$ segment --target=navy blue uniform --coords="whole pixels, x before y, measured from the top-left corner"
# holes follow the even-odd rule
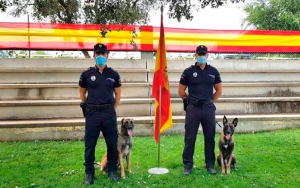
[[[186,109],[185,124],[185,145],[182,157],[183,157],[183,163],[185,169],[192,169],[194,163],[193,159],[196,139],[198,131],[199,125],[201,123],[203,131],[204,137],[204,144],[205,162],[207,168],[214,166],[215,160],[215,155],[214,151],[215,147],[215,123],[216,125],[215,116],[215,112],[216,108],[213,102],[213,89],[215,84],[221,83],[220,74],[216,68],[208,64],[207,63],[203,71],[195,62],[195,64],[184,70],[183,74],[181,75],[180,84],[188,86],[188,95],[187,97],[188,105]]]
[[[87,106],[86,110],[85,139],[85,160],[86,174],[94,174],[95,149],[100,132],[101,130],[107,146],[107,160],[108,158],[107,167],[109,172],[115,172],[118,159],[117,144],[117,119],[116,112],[114,108],[115,101],[114,94],[114,89],[121,86],[121,82],[120,75],[116,71],[111,68],[106,66],[101,74],[96,66],[88,69],[81,74],[79,82],[79,86],[87,89],[88,94],[86,102]]]

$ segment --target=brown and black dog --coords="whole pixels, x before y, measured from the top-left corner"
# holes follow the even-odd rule
[[[124,161],[124,159],[126,159],[128,172],[132,174],[131,165],[131,160],[132,140],[132,135],[134,126],[134,122],[133,119],[127,119],[123,118],[121,121],[120,133],[119,131],[118,136],[117,146],[118,154],[118,160],[121,171],[121,178],[125,178]],[[101,162],[100,163],[100,171],[105,174],[106,173],[107,155],[107,151],[102,158]]]
[[[224,114],[223,121],[223,130],[220,137],[218,145],[219,149],[219,154],[217,158],[217,160],[220,167],[221,165],[221,170],[222,174],[225,174],[225,168],[226,166],[227,174],[230,174],[230,169],[232,166],[235,170],[236,166],[236,158],[234,154],[233,155],[234,147],[234,140],[233,135],[236,127],[238,123],[238,119],[236,118],[231,122],[233,123],[229,123],[225,115]]]

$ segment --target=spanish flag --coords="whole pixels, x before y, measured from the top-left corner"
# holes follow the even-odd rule
[[[160,134],[172,126],[172,109],[170,99],[170,91],[169,84],[167,67],[166,52],[164,32],[163,19],[163,12],[161,9],[161,18],[160,35],[159,42],[156,55],[156,60],[154,73],[153,78],[152,95],[155,100],[155,107],[154,109],[155,113],[154,136],[157,143],[159,143],[159,138]]]

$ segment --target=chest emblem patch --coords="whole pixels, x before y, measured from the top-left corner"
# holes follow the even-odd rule
[[[96,80],[96,78],[93,74],[93,76],[91,76],[91,80],[94,81]]]
[[[197,77],[197,72],[194,72],[193,75],[193,77]]]

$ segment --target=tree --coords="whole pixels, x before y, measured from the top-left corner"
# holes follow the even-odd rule
[[[249,3],[244,7],[244,11],[249,15],[244,19],[243,23],[247,27],[252,26],[259,30],[300,30],[300,5],[299,1],[295,0],[257,0],[257,1]]]
[[[192,13],[194,10],[199,11],[199,9],[209,6],[213,8],[217,8],[224,5],[229,1],[233,3],[237,3],[244,0],[94,0],[94,4],[91,6],[86,6],[83,4],[83,0],[7,0],[0,0],[0,11],[5,12],[9,6],[15,8],[9,13],[15,17],[26,14],[29,12],[33,12],[31,16],[39,21],[43,21],[47,20],[56,23],[74,23],[97,24],[101,24],[101,30],[100,32],[103,38],[111,30],[106,24],[126,24],[145,25],[149,20],[149,10],[156,10],[160,8],[161,4],[163,4],[168,7],[168,14],[169,18],[177,19],[180,22],[184,18],[191,21],[193,18]],[[131,32],[132,36],[132,43],[135,47],[134,39],[136,35],[136,31],[135,29]],[[29,5],[32,5],[33,11],[28,11]],[[90,57],[87,52],[83,52],[86,57]],[[122,30],[121,26],[118,30]]]
[[[296,31],[300,30],[300,5],[299,1],[295,0],[258,0],[255,2],[249,3],[244,7],[244,11],[249,14],[246,17],[243,22],[247,27],[251,26],[259,30],[296,30]],[[262,54],[259,56],[274,57],[278,57],[299,58],[300,56],[299,54]]]

